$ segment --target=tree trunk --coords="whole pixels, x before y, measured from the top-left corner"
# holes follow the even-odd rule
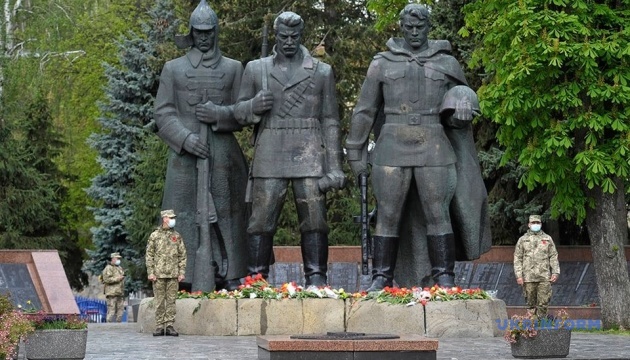
[[[628,270],[628,265],[623,245],[627,236],[627,228],[625,202],[624,196],[625,192],[624,183],[618,178],[614,180],[617,188],[614,194],[604,193],[600,187],[586,190],[587,195],[593,199],[595,204],[593,208],[587,207],[586,222],[590,238],[597,285],[601,307],[602,324],[605,329],[618,328],[630,329],[630,306],[627,305],[630,298],[630,282]]]

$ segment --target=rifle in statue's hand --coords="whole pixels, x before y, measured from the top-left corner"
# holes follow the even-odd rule
[[[253,114],[253,120],[254,126],[250,142],[254,149],[254,154],[255,152],[258,138],[258,134],[260,130],[261,121],[264,116]],[[252,201],[253,181],[252,171],[253,161],[250,165],[248,176],[248,183],[247,183],[245,199],[248,204]],[[268,53],[268,25],[265,23],[263,27],[262,38],[261,59],[267,57]],[[261,62],[262,71],[261,78],[262,90],[268,90],[267,68],[265,63]]]
[[[367,173],[361,173],[359,176],[359,181],[361,201],[361,213],[360,217],[361,225],[361,233],[362,275],[369,275],[369,259],[373,258],[370,230],[370,215],[368,211],[368,177]]]
[[[217,264],[213,257],[213,253],[210,230],[211,224],[217,225],[218,218],[217,213],[210,189],[210,157],[203,158],[197,157],[197,202],[196,221],[199,231],[199,246],[196,250],[193,277],[193,286],[192,291],[200,291],[209,292],[215,290],[215,275]],[[204,144],[208,144],[208,129],[209,125],[203,122],[199,122],[200,127],[199,140]],[[203,103],[205,103],[207,97],[204,93],[204,98]]]

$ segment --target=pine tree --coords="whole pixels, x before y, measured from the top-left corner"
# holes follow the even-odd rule
[[[140,275],[144,266],[144,240],[159,208],[162,194],[161,186],[165,169],[165,148],[148,129],[153,117],[153,104],[165,52],[175,51],[161,45],[168,39],[172,39],[178,23],[175,19],[172,1],[159,0],[149,13],[151,22],[145,23],[141,37],[132,32],[118,43],[120,67],[105,63],[108,85],[106,89],[107,101],[100,106],[102,115],[99,120],[104,131],[90,137],[89,142],[99,153],[98,160],[104,172],[93,179],[93,183],[87,193],[101,205],[92,209],[96,220],[100,225],[92,229],[94,249],[87,251],[91,258],[84,267],[92,273],[100,273],[109,260],[110,252],[120,252],[131,275],[127,283],[128,289],[138,289],[142,283]],[[153,166],[162,162],[163,166]]]
[[[55,129],[46,99],[41,94],[37,87],[31,91],[32,96],[23,96],[20,106],[5,107],[3,115],[9,118],[0,122],[0,153],[4,154],[0,160],[0,244],[0,248],[13,249],[57,249],[71,286],[80,290],[87,279],[81,268],[82,250],[78,247],[76,233],[65,231],[60,206],[68,192],[63,183],[67,180],[54,161],[60,153],[64,145]],[[10,83],[8,93],[12,92]]]

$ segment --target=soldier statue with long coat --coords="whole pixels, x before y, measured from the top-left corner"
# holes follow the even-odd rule
[[[372,165],[371,178],[377,205],[376,227],[373,239],[374,249],[372,283],[368,291],[376,291],[393,284],[395,268],[399,286],[428,285],[436,283],[442,286],[453,286],[455,282],[454,265],[456,260],[474,260],[491,247],[486,200],[487,194],[482,179],[472,136],[471,121],[479,109],[476,94],[468,86],[462,70],[456,59],[450,55],[449,41],[429,41],[427,36],[430,29],[429,10],[422,5],[409,4],[400,12],[400,27],[404,37],[390,39],[387,43],[388,51],[377,54],[370,65],[354,111],[346,144],[348,160],[356,177],[368,171],[367,146],[371,131],[379,134],[370,157]],[[382,126],[378,124],[379,114],[384,114]]]
[[[218,43],[219,24],[215,13],[206,2],[202,0],[190,17],[190,34],[175,38],[178,47],[190,49],[186,55],[166,63],[161,74],[159,87],[155,104],[155,118],[158,129],[158,135],[170,146],[162,209],[173,209],[178,216],[177,229],[184,239],[188,256],[185,278],[192,284],[192,289],[210,291],[199,284],[208,283],[202,277],[214,277],[215,274],[194,275],[196,262],[210,262],[218,267],[216,277],[217,285],[231,290],[237,288],[240,283],[239,279],[246,275],[247,248],[245,231],[248,215],[245,199],[247,179],[247,165],[241,149],[233,133],[243,128],[233,117],[233,105],[237,99],[243,68],[241,62],[222,56]],[[216,207],[215,221],[210,231],[212,254],[197,254],[200,242],[199,219],[197,205],[199,196],[208,196],[210,207]],[[209,159],[207,189],[198,188],[198,159]],[[200,132],[204,126],[208,127],[206,142],[201,140]]]

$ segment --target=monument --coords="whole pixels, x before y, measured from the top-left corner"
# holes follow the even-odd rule
[[[240,284],[240,279],[246,275],[247,244],[245,231],[248,215],[247,207],[244,201],[247,181],[247,164],[241,149],[233,133],[243,128],[234,118],[234,105],[238,96],[243,68],[240,62],[223,56],[218,45],[219,24],[217,16],[206,2],[202,0],[190,16],[189,35],[175,37],[177,47],[189,49],[186,55],[168,62],[164,66],[155,103],[155,117],[159,135],[170,147],[163,199],[162,209],[173,209],[177,215],[177,230],[183,237],[188,255],[185,277],[193,290],[211,291],[215,289],[215,279],[217,287],[235,290]]]
[[[371,164],[371,182],[377,202],[376,226],[373,238],[372,282],[367,291],[377,291],[393,285],[394,277],[400,286],[428,286],[434,283],[448,287],[455,286],[454,264],[456,260],[474,260],[490,249],[491,241],[486,199],[487,193],[483,183],[472,136],[471,122],[480,109],[475,91],[469,88],[460,65],[451,54],[450,42],[444,40],[428,41],[428,34],[431,27],[429,11],[424,5],[409,4],[400,12],[399,23],[403,38],[391,38],[387,43],[388,50],[377,54],[371,63],[353,114],[350,131],[346,143],[348,160],[354,173],[358,178],[368,173],[368,139],[372,130],[377,137],[375,146],[369,157]]]
[[[15,306],[21,305],[24,309],[31,308],[54,314],[79,314],[79,309],[67,279],[66,274],[58,254],[57,250],[0,250],[0,294],[9,295],[12,302]]]
[[[327,284],[328,234],[329,230],[326,217],[326,191],[343,187],[345,183],[345,176],[342,170],[342,158],[338,109],[333,72],[330,66],[312,57],[300,41],[305,24],[300,16],[292,12],[283,12],[274,20],[275,42],[271,56],[249,62],[245,68],[238,101],[234,111],[236,119],[244,125],[255,125],[255,139],[253,164],[251,169],[252,185],[251,191],[252,213],[247,228],[249,248],[249,260],[248,271],[250,275],[260,273],[267,279],[272,258],[273,240],[279,216],[286,197],[288,186],[292,186],[300,226],[302,254],[306,286],[322,286]]]

